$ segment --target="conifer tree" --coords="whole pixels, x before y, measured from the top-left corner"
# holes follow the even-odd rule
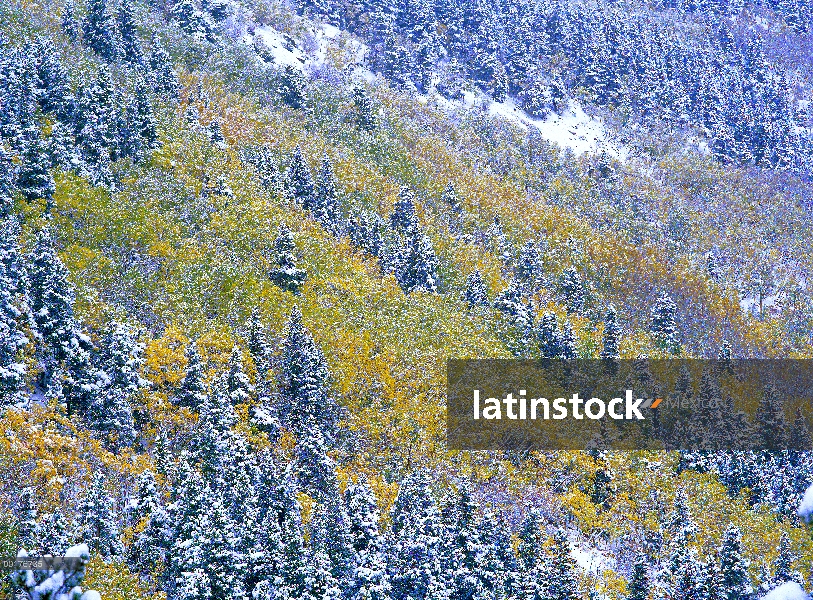
[[[76,17],[76,14],[74,0],[66,0],[63,7],[61,22],[62,28],[66,36],[73,42],[78,41],[80,34],[80,25]]]
[[[481,580],[485,565],[486,549],[481,534],[482,526],[476,512],[476,507],[468,487],[464,485],[458,490],[451,512],[450,521],[447,525],[449,540],[447,545],[450,556],[448,558],[449,577],[452,583],[453,597],[479,597],[484,591],[484,582]]]
[[[252,311],[251,315],[246,327],[247,348],[253,360],[259,376],[261,380],[266,378],[269,370],[270,370],[273,350],[268,338],[266,327],[260,320],[258,309],[255,307]]]
[[[93,395],[86,417],[89,426],[104,438],[110,449],[115,451],[130,446],[135,442],[137,435],[135,422],[129,400],[131,395],[121,387],[110,386]]]
[[[199,411],[206,398],[206,388],[204,380],[204,374],[200,356],[198,351],[196,342],[192,341],[187,347],[185,354],[187,363],[184,376],[177,394],[173,400],[180,406],[186,407],[196,411]]]
[[[720,574],[720,591],[722,600],[740,600],[746,597],[749,592],[748,575],[747,571],[748,563],[742,555],[741,531],[734,525],[729,525],[724,534],[722,544],[719,550]]]
[[[230,401],[233,406],[247,403],[253,392],[253,388],[248,377],[245,372],[241,350],[236,344],[232,350],[227,368],[225,386]]]
[[[675,303],[666,293],[661,293],[652,310],[652,321],[651,330],[655,338],[656,344],[659,349],[674,355],[679,355],[681,350],[678,335],[676,316],[677,311]]]
[[[120,53],[123,59],[133,65],[140,65],[143,60],[143,54],[138,36],[133,9],[132,0],[122,0],[119,4],[116,16],[116,22],[121,41]]]
[[[19,504],[17,521],[16,525],[17,541],[18,547],[32,554],[38,554],[37,518],[38,513],[34,491],[33,487],[24,487],[19,494]]]
[[[346,506],[341,496],[338,492],[338,483],[333,472],[334,478],[330,485],[333,489],[330,493],[321,495],[310,523],[310,550],[324,553],[331,576],[344,588],[351,583],[356,559],[356,552],[354,548],[350,528],[350,518],[346,510]]]
[[[13,293],[17,284],[8,275],[6,264],[0,259],[0,409],[7,404],[12,404],[19,400],[22,393],[26,386],[26,378],[27,368],[23,359],[23,351],[29,341],[22,329],[22,320],[23,312],[20,306],[20,297]]]
[[[547,596],[553,600],[575,600],[579,597],[576,580],[576,563],[571,555],[569,542],[563,529],[559,528],[554,533],[550,556],[549,575],[547,582]]]
[[[353,91],[353,97],[355,112],[355,121],[359,129],[366,131],[372,131],[376,129],[377,125],[376,117],[373,111],[371,100],[365,89],[361,87],[355,87]]]
[[[86,45],[108,62],[114,61],[120,53],[120,46],[118,34],[115,22],[109,11],[106,0],[88,0],[86,14],[83,24],[83,40]]]
[[[169,57],[162,45],[157,35],[152,38],[151,49],[148,61],[150,70],[147,81],[155,94],[170,99],[178,99],[180,88],[180,84]]]
[[[403,244],[398,251],[395,274],[398,282],[407,294],[417,290],[434,293],[438,292],[438,261],[431,240],[417,227],[413,227],[403,236]]]
[[[123,556],[124,547],[120,538],[120,532],[118,522],[118,516],[115,511],[115,502],[106,488],[106,482],[103,474],[96,472],[79,506],[77,529],[78,536],[85,541],[93,552],[98,552],[103,558]]]
[[[70,545],[71,532],[65,519],[61,511],[57,509],[51,513],[44,516],[42,520],[38,523],[37,535],[38,541],[38,546],[42,555],[64,556]]]
[[[45,380],[48,381],[54,368],[70,355],[77,329],[73,311],[74,297],[73,289],[68,280],[67,270],[57,254],[47,228],[38,233],[34,247],[27,259],[30,287],[30,306],[38,333],[42,339],[42,357],[45,364]]]
[[[780,540],[777,555],[773,567],[773,574],[771,580],[772,586],[777,586],[787,582],[796,582],[802,585],[803,581],[800,573],[793,569],[793,562],[798,558],[792,551],[790,536],[784,530],[780,536]]]
[[[102,344],[101,359],[102,366],[109,378],[109,385],[122,390],[126,394],[134,394],[149,384],[140,374],[145,362],[144,356],[145,344],[139,340],[139,331],[124,323],[112,322]]]
[[[522,246],[519,254],[516,271],[517,279],[532,292],[541,283],[543,274],[542,267],[542,258],[539,244],[530,240]]]
[[[755,414],[757,444],[760,449],[771,451],[787,450],[788,446],[788,425],[785,418],[779,391],[774,382],[769,382],[764,389],[763,394]]]
[[[600,358],[605,359],[616,359],[620,358],[619,346],[620,328],[618,323],[617,314],[614,306],[610,306],[606,313],[604,321],[604,329],[602,339],[602,350],[600,354]]]
[[[30,202],[38,199],[45,200],[47,210],[52,208],[55,185],[53,177],[50,172],[50,162],[47,142],[40,134],[38,128],[34,128],[27,133],[29,138],[24,150],[18,176],[18,187],[23,196]]]
[[[647,572],[647,561],[642,552],[636,555],[633,565],[628,589],[627,600],[649,600],[649,582]]]
[[[318,175],[315,192],[309,204],[305,204],[305,208],[310,210],[316,219],[329,231],[336,233],[340,231],[339,220],[340,222],[339,206],[336,187],[337,183],[330,160],[325,157]]]
[[[0,219],[3,219],[10,215],[14,207],[14,199],[13,195],[14,189],[14,167],[10,155],[0,142]]]
[[[586,299],[585,283],[574,267],[568,267],[562,274],[560,282],[560,289],[569,313],[579,313],[584,310]]]
[[[463,298],[471,308],[480,307],[489,305],[487,290],[481,274],[479,270],[475,269],[466,278]]]
[[[562,344],[561,333],[555,313],[548,311],[543,314],[539,322],[536,333],[541,358],[560,358],[562,354]]]
[[[380,514],[374,493],[363,477],[361,480],[348,486],[345,492],[344,497],[349,523],[349,533],[354,550],[359,554],[368,550],[374,550],[379,551],[383,549],[383,539],[379,528]]]
[[[791,450],[802,451],[806,451],[813,450],[813,437],[807,425],[807,422],[803,413],[801,407],[797,407],[795,415],[794,421],[791,427],[788,446]]]
[[[278,384],[278,388],[283,404],[280,411],[283,424],[297,436],[303,435],[308,429],[319,429],[329,442],[335,434],[339,416],[339,410],[329,391],[330,373],[323,354],[302,322],[302,314],[297,306],[292,311],[284,344]]]
[[[294,253],[296,249],[292,232],[284,224],[279,227],[277,238],[274,243],[275,260],[276,266],[269,273],[269,279],[277,286],[287,291],[298,293],[305,280],[307,275],[306,271],[297,267],[297,260]]]
[[[304,78],[300,71],[290,65],[286,65],[280,77],[277,91],[283,102],[292,108],[296,109],[300,109],[304,108],[306,100],[305,83]]]
[[[171,6],[170,14],[177,20],[182,30],[197,40],[202,40],[207,38],[210,34],[210,26],[203,12],[196,6],[192,0],[176,0]]]
[[[298,146],[292,153],[289,166],[286,172],[286,190],[289,197],[296,202],[304,206],[310,206],[315,192],[315,187],[309,167],[302,154],[301,150]]]

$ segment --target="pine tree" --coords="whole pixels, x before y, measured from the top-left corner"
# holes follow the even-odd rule
[[[14,199],[13,195],[14,189],[14,167],[10,155],[0,142],[0,219],[5,218],[11,214],[14,207]]]
[[[198,351],[196,342],[192,341],[188,346],[185,353],[187,365],[185,369],[185,373],[177,394],[173,400],[177,405],[199,411],[206,398],[206,388],[204,380],[204,374],[200,356]]]
[[[180,84],[169,57],[162,45],[157,35],[152,38],[151,50],[148,61],[150,70],[148,75],[147,82],[150,86],[156,95],[173,100],[178,98],[180,91]]]
[[[141,161],[148,155],[150,151],[158,147],[157,123],[146,84],[143,78],[137,77],[135,85],[135,93],[125,109],[125,124],[124,131],[120,133],[122,151],[122,155],[132,157],[135,162]]]
[[[355,87],[353,91],[353,97],[355,112],[355,121],[359,129],[366,131],[374,131],[377,127],[377,120],[373,110],[370,98],[363,87]]]
[[[361,480],[348,486],[345,492],[344,497],[349,523],[349,533],[354,550],[359,554],[369,550],[379,551],[383,549],[383,539],[379,528],[380,514],[375,495],[363,477]]]
[[[571,555],[569,542],[563,529],[559,528],[554,532],[549,565],[549,576],[547,582],[547,596],[553,600],[577,600],[579,597],[576,580],[576,563]]]
[[[0,409],[7,404],[12,404],[17,402],[26,386],[26,378],[27,368],[23,359],[23,352],[29,341],[22,329],[23,310],[21,309],[19,296],[14,293],[17,282],[13,281],[10,277],[5,263],[0,259]]]
[[[106,488],[105,477],[100,472],[96,472],[79,506],[77,529],[78,536],[85,541],[93,552],[98,552],[103,558],[123,556],[124,548],[120,538],[118,519],[114,506],[114,500]]]
[[[742,554],[741,532],[735,525],[729,525],[724,534],[722,544],[719,550],[720,573],[721,577],[720,585],[721,599],[726,600],[741,600],[749,594],[748,564]]]
[[[132,396],[121,387],[111,386],[94,395],[90,403],[86,417],[89,426],[105,439],[110,449],[115,451],[133,445],[137,436],[135,422],[129,399]]]
[[[541,283],[543,274],[541,250],[539,244],[530,240],[521,248],[517,264],[516,273],[517,279],[532,292]]]
[[[88,0],[86,14],[83,24],[83,40],[86,45],[108,62],[114,61],[120,53],[118,34],[115,21],[109,13],[106,0]]]
[[[42,354],[46,369],[45,379],[48,380],[53,369],[70,355],[77,329],[73,311],[74,297],[73,289],[68,280],[68,272],[56,252],[50,234],[46,228],[38,233],[33,250],[27,258],[30,287],[30,306],[38,332],[42,339]]]
[[[285,104],[295,109],[301,109],[305,107],[306,97],[304,77],[300,71],[290,65],[286,65],[280,77],[277,92]]]
[[[620,329],[615,308],[611,305],[606,312],[604,323],[604,329],[602,339],[602,350],[600,354],[600,358],[605,359],[616,359],[620,358],[619,345]]]
[[[315,187],[309,167],[302,154],[301,150],[298,146],[292,153],[289,166],[286,172],[286,190],[289,197],[296,202],[304,206],[310,206],[315,192]]]
[[[660,349],[674,355],[679,355],[681,350],[678,338],[678,334],[676,317],[677,309],[675,303],[666,293],[661,293],[652,310],[652,321],[651,330],[655,338],[656,346]]]
[[[207,21],[206,16],[198,8],[192,0],[176,0],[171,7],[170,13],[177,21],[182,30],[192,37],[198,40],[205,39],[211,35],[210,25]]]
[[[20,493],[18,512],[19,516],[16,521],[17,544],[19,548],[36,555],[39,550],[37,536],[37,519],[38,513],[34,491],[33,487],[24,487]]]
[[[400,188],[398,200],[395,202],[392,214],[390,216],[390,225],[392,229],[400,233],[407,233],[414,229],[418,229],[420,225],[417,218],[415,204],[415,195],[408,187],[404,186]]]
[[[476,512],[476,507],[468,487],[464,485],[458,490],[447,526],[449,540],[447,544],[449,576],[453,589],[452,596],[458,598],[477,597],[482,596],[484,583],[481,579],[483,573],[486,551],[481,534],[482,526]]]
[[[292,232],[284,224],[279,227],[277,238],[274,243],[275,261],[277,266],[269,271],[269,279],[276,285],[286,291],[298,293],[307,276],[306,271],[297,267],[297,260],[294,253],[296,249]]]
[[[118,388],[127,394],[134,394],[149,384],[141,375],[145,360],[144,356],[145,344],[139,340],[139,331],[124,323],[112,322],[102,344],[101,361],[102,366],[109,378],[110,386]]]
[[[563,271],[560,281],[560,288],[564,301],[569,313],[579,313],[583,311],[585,307],[586,297],[586,287],[584,282],[578,273],[572,266]]]
[[[340,230],[340,219],[339,206],[336,188],[337,184],[332,165],[329,159],[324,157],[317,179],[315,193],[304,207],[312,212],[315,218],[329,231],[336,233]]]
[[[278,388],[282,404],[280,412],[283,424],[298,437],[303,435],[309,429],[320,429],[329,443],[335,434],[339,418],[339,410],[329,391],[330,373],[323,354],[307,330],[302,323],[302,314],[297,306],[292,311],[284,346],[278,382]]]
[[[338,482],[333,471],[333,480],[329,483],[328,494],[321,494],[310,523],[310,546],[311,552],[316,551],[323,553],[327,559],[326,564],[329,570],[330,574],[343,589],[352,581],[356,555],[350,530],[350,519],[348,515],[342,498],[338,491]]]
[[[119,4],[116,16],[117,26],[121,41],[121,55],[124,60],[134,65],[140,65],[143,60],[143,54],[138,36],[133,9],[132,0],[122,0]]]
[[[67,549],[64,553],[65,558],[76,559],[76,565],[70,568],[64,567],[57,571],[37,570],[12,571],[9,578],[14,588],[18,590],[22,597],[40,600],[92,600],[99,597],[99,593],[91,590],[83,593],[80,586],[85,576],[85,568],[90,559],[89,550],[87,544],[81,544]],[[26,557],[27,553],[23,552],[20,557]]]
[[[65,556],[66,552],[69,548],[71,535],[66,521],[61,511],[58,509],[49,514],[45,515],[38,525],[37,534],[38,542],[38,546],[42,555]]]
[[[791,450],[802,451],[806,451],[813,450],[813,437],[807,425],[807,422],[801,407],[797,407],[793,424],[791,426],[788,446]]]
[[[74,43],[78,41],[80,34],[80,26],[76,16],[75,5],[73,0],[66,0],[63,7],[61,23],[63,31],[70,40]]]
[[[537,341],[541,357],[548,359],[561,357],[562,351],[562,346],[561,333],[555,313],[548,311],[543,314],[539,322],[536,333]]]
[[[55,183],[50,171],[50,162],[47,142],[40,134],[38,128],[34,128],[27,133],[29,138],[24,150],[18,176],[18,187],[23,196],[30,202],[38,199],[45,200],[47,210],[51,210],[53,203],[53,195],[55,191]]]
[[[788,425],[785,418],[781,400],[779,396],[779,391],[774,382],[769,382],[764,389],[763,394],[755,414],[757,444],[759,449],[773,451],[786,450],[788,446]]]
[[[790,536],[784,530],[780,536],[780,540],[776,559],[773,566],[773,574],[771,578],[771,582],[772,586],[777,586],[787,582],[796,582],[803,585],[802,577],[800,573],[793,569],[793,562],[798,558],[792,551]]]
[[[253,392],[253,388],[248,377],[245,372],[241,350],[236,344],[232,350],[227,368],[225,379],[225,388],[230,401],[233,406],[240,404],[246,404],[249,400]]]
[[[253,360],[259,376],[261,380],[265,378],[270,370],[273,350],[268,338],[266,327],[260,320],[258,309],[255,307],[252,311],[251,315],[246,327],[247,348]]]
[[[627,600],[649,600],[649,582],[647,572],[647,568],[648,564],[645,556],[642,552],[636,555],[633,565],[632,571],[628,587]]]
[[[463,298],[470,308],[488,306],[489,302],[485,283],[479,270],[476,269],[467,276],[465,283],[465,288],[463,294]]]
[[[404,291],[408,293],[418,290],[433,293],[438,292],[438,261],[431,240],[417,227],[413,227],[404,234],[403,246],[399,248],[395,271],[396,279]]]

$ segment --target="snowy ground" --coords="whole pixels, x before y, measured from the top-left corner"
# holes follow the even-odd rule
[[[786,582],[775,588],[762,597],[762,600],[809,600],[809,597],[797,582]]]
[[[613,560],[596,548],[587,548],[577,545],[573,545],[571,549],[571,555],[582,570],[590,575],[599,576],[605,571],[609,570],[613,570]]]

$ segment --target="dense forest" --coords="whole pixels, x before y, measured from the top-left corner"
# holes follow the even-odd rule
[[[786,414],[768,385],[754,406],[760,452],[570,451],[452,451],[445,444],[446,361],[451,358],[603,359],[680,358],[810,358],[813,353],[813,296],[809,287],[813,158],[813,4],[796,1],[401,0],[397,2],[318,0],[295,5],[277,0],[5,0],[0,12],[0,556],[72,556],[80,567],[3,573],[0,596],[30,600],[745,600],[803,600],[813,584],[813,532],[803,518],[813,512],[810,413]],[[709,382],[685,369],[669,396],[709,395]]]

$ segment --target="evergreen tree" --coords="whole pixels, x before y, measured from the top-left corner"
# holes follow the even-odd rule
[[[63,7],[61,23],[65,35],[74,43],[78,41],[80,34],[80,25],[76,17],[75,5],[73,0],[66,0]]]
[[[345,492],[344,497],[349,523],[349,533],[353,549],[359,554],[366,551],[379,551],[383,549],[383,539],[379,528],[380,514],[375,496],[364,478],[348,486]]]
[[[780,536],[780,541],[776,560],[774,562],[773,574],[771,580],[772,586],[777,586],[787,582],[796,582],[803,585],[801,574],[793,569],[793,563],[797,557],[793,552],[791,546],[791,542],[787,532],[783,531]]]
[[[795,415],[794,421],[791,427],[788,446],[791,450],[802,451],[806,451],[813,450],[813,437],[807,425],[807,422],[803,413],[801,407],[797,407]]]
[[[563,529],[559,528],[554,533],[550,556],[549,577],[547,581],[547,596],[553,600],[575,600],[579,597],[576,580],[576,564],[571,555],[569,542]]]
[[[244,404],[248,402],[253,392],[253,388],[245,371],[242,357],[242,353],[239,347],[235,345],[232,350],[227,368],[225,379],[225,387],[230,401],[233,406],[240,404]]]
[[[447,545],[449,576],[452,586],[452,598],[468,598],[481,596],[484,591],[484,583],[481,579],[485,566],[486,550],[481,534],[482,526],[476,512],[476,507],[469,490],[464,484],[458,492],[451,510],[450,521],[447,525],[449,540]]]
[[[722,544],[719,550],[720,574],[720,591],[722,600],[741,600],[749,594],[748,563],[742,555],[741,532],[735,525],[729,525],[724,534]]]
[[[171,6],[170,14],[177,20],[182,30],[192,37],[198,40],[203,40],[211,36],[211,32],[210,25],[207,21],[206,16],[195,4],[192,0],[176,0]]]
[[[661,293],[652,310],[652,321],[651,330],[655,338],[657,347],[662,350],[674,355],[679,355],[681,350],[678,335],[676,316],[677,310],[675,303],[666,293]]]
[[[586,287],[584,282],[578,273],[572,266],[563,271],[560,281],[560,288],[565,305],[570,313],[579,313],[584,310],[586,299]]]
[[[333,471],[332,480],[327,488],[328,494],[320,494],[321,501],[317,504],[310,525],[310,546],[311,552],[317,551],[323,553],[327,559],[326,564],[332,577],[345,589],[352,580],[356,555],[350,530],[350,519],[346,511],[345,504],[338,490],[338,482]]]
[[[139,331],[125,323],[112,322],[102,344],[101,363],[109,378],[110,386],[120,389],[126,394],[134,394],[149,384],[141,375],[144,364],[144,356],[145,344],[139,340]]]
[[[315,186],[311,174],[310,169],[302,154],[301,150],[298,146],[294,150],[291,156],[289,167],[286,173],[286,190],[289,197],[296,202],[304,206],[311,206],[315,192]]]
[[[633,565],[632,571],[628,587],[627,600],[649,600],[649,582],[647,572],[647,561],[643,552],[636,555]]]
[[[136,439],[137,435],[132,409],[129,401],[130,395],[122,387],[110,386],[94,395],[90,403],[86,417],[89,426],[104,438],[110,448],[115,451],[128,446],[132,446]]]
[[[487,290],[481,274],[479,270],[475,269],[466,278],[463,298],[471,308],[480,307],[489,305]]]
[[[306,97],[304,77],[300,71],[290,65],[286,65],[283,70],[280,76],[277,91],[283,102],[292,108],[297,109],[301,109],[305,107]]]
[[[340,214],[336,187],[337,183],[330,160],[325,156],[317,178],[315,193],[304,207],[311,211],[316,219],[329,231],[336,233],[340,230]]]
[[[353,97],[355,112],[355,121],[359,129],[366,131],[374,131],[377,127],[377,120],[373,110],[372,104],[369,96],[363,87],[355,87],[353,91]]]
[[[68,280],[68,272],[56,252],[50,234],[46,228],[38,233],[33,250],[27,258],[30,287],[30,306],[38,332],[42,340],[42,357],[46,368],[45,379],[47,383],[54,368],[70,355],[74,340],[78,334],[73,312],[74,296],[73,289]]]
[[[324,356],[302,323],[302,314],[297,306],[292,311],[284,346],[278,383],[278,389],[282,403],[281,412],[282,423],[299,438],[310,429],[319,429],[330,442],[335,435],[339,417],[339,409],[330,394],[329,384],[330,374]]]
[[[125,110],[124,124],[119,134],[121,139],[119,143],[122,155],[129,156],[136,162],[143,160],[150,152],[158,146],[157,124],[148,92],[147,86],[143,78],[139,77],[136,80],[134,96],[129,100]]]
[[[256,306],[252,311],[249,321],[246,328],[247,332],[246,337],[248,350],[253,360],[259,376],[261,380],[265,379],[271,366],[273,349],[269,341],[266,328],[260,319]]]
[[[541,283],[543,274],[542,265],[542,257],[539,244],[529,240],[523,246],[520,251],[516,271],[517,279],[532,292]]]
[[[560,358],[562,354],[562,344],[561,333],[555,313],[548,311],[543,314],[539,322],[536,333],[540,354],[542,358]]]
[[[434,293],[438,292],[438,261],[431,240],[418,227],[413,227],[405,233],[402,246],[398,249],[398,253],[395,272],[396,279],[406,293],[410,293],[417,290]]]
[[[122,0],[119,4],[116,16],[117,27],[121,40],[120,54],[124,60],[134,65],[140,65],[143,60],[143,54],[137,32],[134,13],[133,9],[132,0]]]
[[[785,418],[781,400],[779,396],[779,391],[773,382],[769,382],[765,387],[755,415],[757,443],[758,447],[763,450],[773,451],[786,450],[788,446],[788,425]]]
[[[174,398],[174,402],[180,406],[189,408],[196,411],[199,411],[206,398],[206,388],[204,380],[204,374],[200,356],[198,351],[196,342],[192,341],[187,347],[185,354],[187,364],[185,369],[185,373],[178,392]]]
[[[113,498],[107,490],[105,478],[100,472],[96,472],[79,506],[77,529],[78,536],[85,541],[93,552],[97,552],[104,558],[123,556],[124,547],[120,538],[118,518],[114,507],[115,503]]]
[[[0,220],[10,215],[14,207],[14,199],[13,195],[14,187],[14,166],[10,156],[0,142]]]
[[[602,339],[602,350],[600,354],[600,358],[605,359],[616,359],[620,358],[619,345],[620,329],[615,308],[611,305],[606,312],[604,323],[604,329]]]
[[[294,253],[296,249],[292,232],[284,224],[279,227],[277,238],[274,243],[275,261],[277,266],[269,272],[269,279],[276,285],[286,291],[298,293],[305,280],[307,275],[306,271],[297,267],[297,260]]]
[[[147,82],[155,94],[162,97],[174,100],[179,96],[180,90],[180,84],[169,57],[162,45],[157,35],[152,38],[151,50],[148,61],[149,65],[149,71]]]
[[[22,329],[22,321],[23,311],[20,306],[20,298],[14,292],[17,282],[13,281],[9,276],[6,264],[0,259],[0,409],[7,404],[12,404],[17,402],[26,386],[26,376],[27,368],[23,359],[23,351],[29,341]]]
[[[45,516],[38,524],[37,532],[38,546],[42,555],[64,556],[69,548],[71,535],[66,521],[60,510],[56,509],[55,511]]]
[[[21,490],[18,512],[19,516],[16,521],[17,544],[19,548],[36,555],[39,550],[37,535],[37,519],[38,513],[33,487],[26,487]]]
[[[86,14],[83,24],[83,39],[85,44],[108,62],[112,62],[119,56],[120,48],[119,36],[114,19],[109,12],[106,0],[88,0]]]
[[[29,139],[24,150],[18,176],[18,187],[23,196],[30,202],[38,199],[45,200],[47,210],[51,210],[53,203],[53,195],[55,191],[55,183],[50,171],[50,162],[47,142],[40,134],[38,129],[35,128],[29,131]]]
[[[415,204],[415,195],[408,187],[404,186],[400,190],[398,200],[395,202],[392,214],[390,216],[390,225],[392,229],[400,233],[404,233],[409,232],[414,229],[418,229],[420,225],[417,218]]]

